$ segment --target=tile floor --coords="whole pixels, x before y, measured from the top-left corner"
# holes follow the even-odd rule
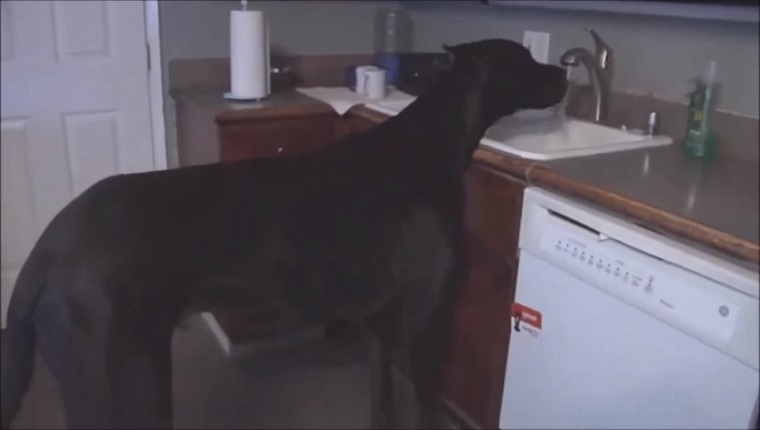
[[[173,342],[174,366],[174,406],[175,428],[356,428],[369,428],[370,411],[368,353],[364,344],[357,342],[334,343],[312,342],[266,351],[235,351],[230,357],[224,353],[203,319],[199,316],[190,318],[184,326],[176,331]],[[34,378],[12,427],[16,429],[35,428],[64,428],[63,413],[57,389],[46,366],[38,360]],[[398,424],[409,429],[414,403],[410,387],[397,377],[394,396]]]

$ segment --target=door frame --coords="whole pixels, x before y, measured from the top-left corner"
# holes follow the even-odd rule
[[[162,77],[162,59],[161,50],[159,0],[143,0],[146,34],[146,46],[149,64],[148,74],[149,82],[149,94],[152,128],[154,169],[159,170],[167,169],[167,152],[165,128],[164,103],[164,95]]]

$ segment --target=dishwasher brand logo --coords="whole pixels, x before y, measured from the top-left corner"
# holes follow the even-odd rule
[[[536,310],[516,302],[514,302],[512,306],[512,316],[514,325],[513,326],[516,332],[526,331],[532,336],[537,337],[542,327],[542,316],[540,312]]]

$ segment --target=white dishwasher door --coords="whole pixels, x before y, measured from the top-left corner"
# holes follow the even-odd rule
[[[524,329],[515,332],[514,319],[508,357],[500,425],[502,429],[563,428],[605,429],[618,428],[750,428],[758,395],[758,372],[730,356],[711,347],[553,265],[523,250],[520,255],[515,302],[541,312],[540,331],[523,324]]]

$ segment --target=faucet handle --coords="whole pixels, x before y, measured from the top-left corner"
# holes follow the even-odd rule
[[[656,135],[659,131],[659,113],[656,111],[652,111],[647,115],[647,120],[644,131],[647,136],[652,136]]]
[[[612,57],[612,50],[609,46],[599,35],[596,31],[591,28],[587,27],[583,30],[589,32],[594,40],[595,46],[595,50],[597,61],[598,67],[605,70],[611,67]]]

